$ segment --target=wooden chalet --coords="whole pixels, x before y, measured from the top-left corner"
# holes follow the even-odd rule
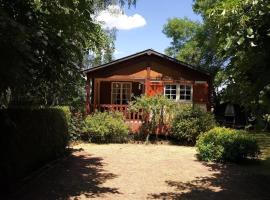
[[[208,111],[211,109],[211,86],[212,77],[207,73],[185,63],[150,49],[144,51],[95,67],[87,69],[84,72],[87,78],[86,91],[86,109],[88,114],[96,110],[104,111],[105,110],[116,110],[124,112],[127,120],[140,120],[140,113],[128,113],[128,103],[135,97],[145,94],[150,96],[154,95],[161,94],[177,102],[195,104]]]

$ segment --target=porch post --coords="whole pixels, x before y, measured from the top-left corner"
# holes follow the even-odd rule
[[[90,80],[88,75],[87,74],[86,87],[86,114],[90,114]]]
[[[96,111],[94,110],[99,109],[99,99],[100,91],[99,93],[100,85],[100,81],[95,78],[94,79],[93,86],[94,84],[93,88],[94,92],[93,90],[93,111]]]
[[[147,75],[145,81],[145,93],[148,97],[150,94],[150,74],[151,68],[149,67],[147,67]]]
[[[97,95],[97,83],[95,78],[93,84],[94,84],[93,89],[94,90],[93,93],[93,111],[95,111],[97,103],[97,99],[96,101]]]

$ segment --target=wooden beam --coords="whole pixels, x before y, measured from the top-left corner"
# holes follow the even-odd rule
[[[87,75],[86,85],[86,89],[85,87],[86,91],[86,114],[90,114],[91,110],[90,112],[90,80],[88,76]]]
[[[148,97],[150,94],[150,76],[151,68],[148,66],[146,70],[147,70],[147,75],[145,79],[145,93]]]
[[[94,79],[94,84],[93,89],[94,87],[93,96],[93,110],[94,112],[97,106],[97,102],[98,88],[97,81],[98,80]]]

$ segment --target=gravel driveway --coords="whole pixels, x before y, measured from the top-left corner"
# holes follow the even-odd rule
[[[196,153],[195,148],[169,145],[116,144],[103,145],[85,144],[81,144],[74,147],[74,153],[69,157],[59,163],[54,167],[38,177],[25,187],[16,195],[15,199],[42,199],[46,200],[55,199],[150,199],[222,199],[226,200],[235,199],[270,199],[270,174],[265,174],[263,171],[257,170],[258,166],[242,165],[219,165],[200,162],[196,159]]]

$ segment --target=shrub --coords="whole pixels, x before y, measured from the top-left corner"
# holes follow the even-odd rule
[[[158,130],[163,126],[166,125],[170,122],[172,113],[175,106],[175,102],[162,95],[149,96],[143,95],[143,96],[136,98],[136,100],[131,102],[129,106],[131,111],[139,112],[142,111],[143,115],[143,124],[140,131],[142,135],[143,134],[147,135],[146,140],[147,143],[150,135],[151,134],[157,134],[162,131]]]
[[[83,131],[85,128],[85,119],[82,113],[78,112],[72,114],[71,119],[69,123],[69,136],[71,141],[74,141],[82,139]]]
[[[68,125],[68,130],[69,140],[72,141],[80,140],[81,138],[82,132],[85,126],[84,118],[82,113],[78,111],[77,112],[73,111],[72,113],[69,106],[57,106],[53,108],[56,108],[62,110],[65,115]]]
[[[69,123],[71,120],[72,114],[70,110],[70,107],[68,106],[57,106],[53,107],[53,108],[61,110],[64,114],[67,122],[69,125]]]
[[[219,162],[230,161],[240,161],[248,157],[254,158],[257,157],[260,151],[256,140],[250,135],[245,131],[241,130],[237,130],[225,128],[217,128],[212,129],[205,133],[199,136],[196,144],[199,158],[206,161],[215,161]]]
[[[66,119],[64,113],[59,109],[55,108],[41,109],[19,108],[17,109],[0,110],[1,131],[0,138],[0,151],[1,155],[0,174],[2,184],[6,186],[25,176],[32,171],[38,168],[47,162],[60,156],[65,152],[65,148],[68,142],[68,132]]]
[[[215,122],[214,117],[211,113],[204,111],[197,107],[187,106],[180,106],[180,107],[175,113],[175,115],[172,122],[171,133],[172,137],[184,143],[194,145],[198,136],[198,135],[209,130],[215,126]]]
[[[86,117],[85,122],[85,127],[83,131],[84,133],[85,139],[87,139],[92,142],[103,143],[116,142],[116,143],[120,142],[124,142],[128,139],[127,138],[129,132],[129,128],[128,125],[124,122],[124,118],[122,113],[118,112],[97,112],[92,115]]]

